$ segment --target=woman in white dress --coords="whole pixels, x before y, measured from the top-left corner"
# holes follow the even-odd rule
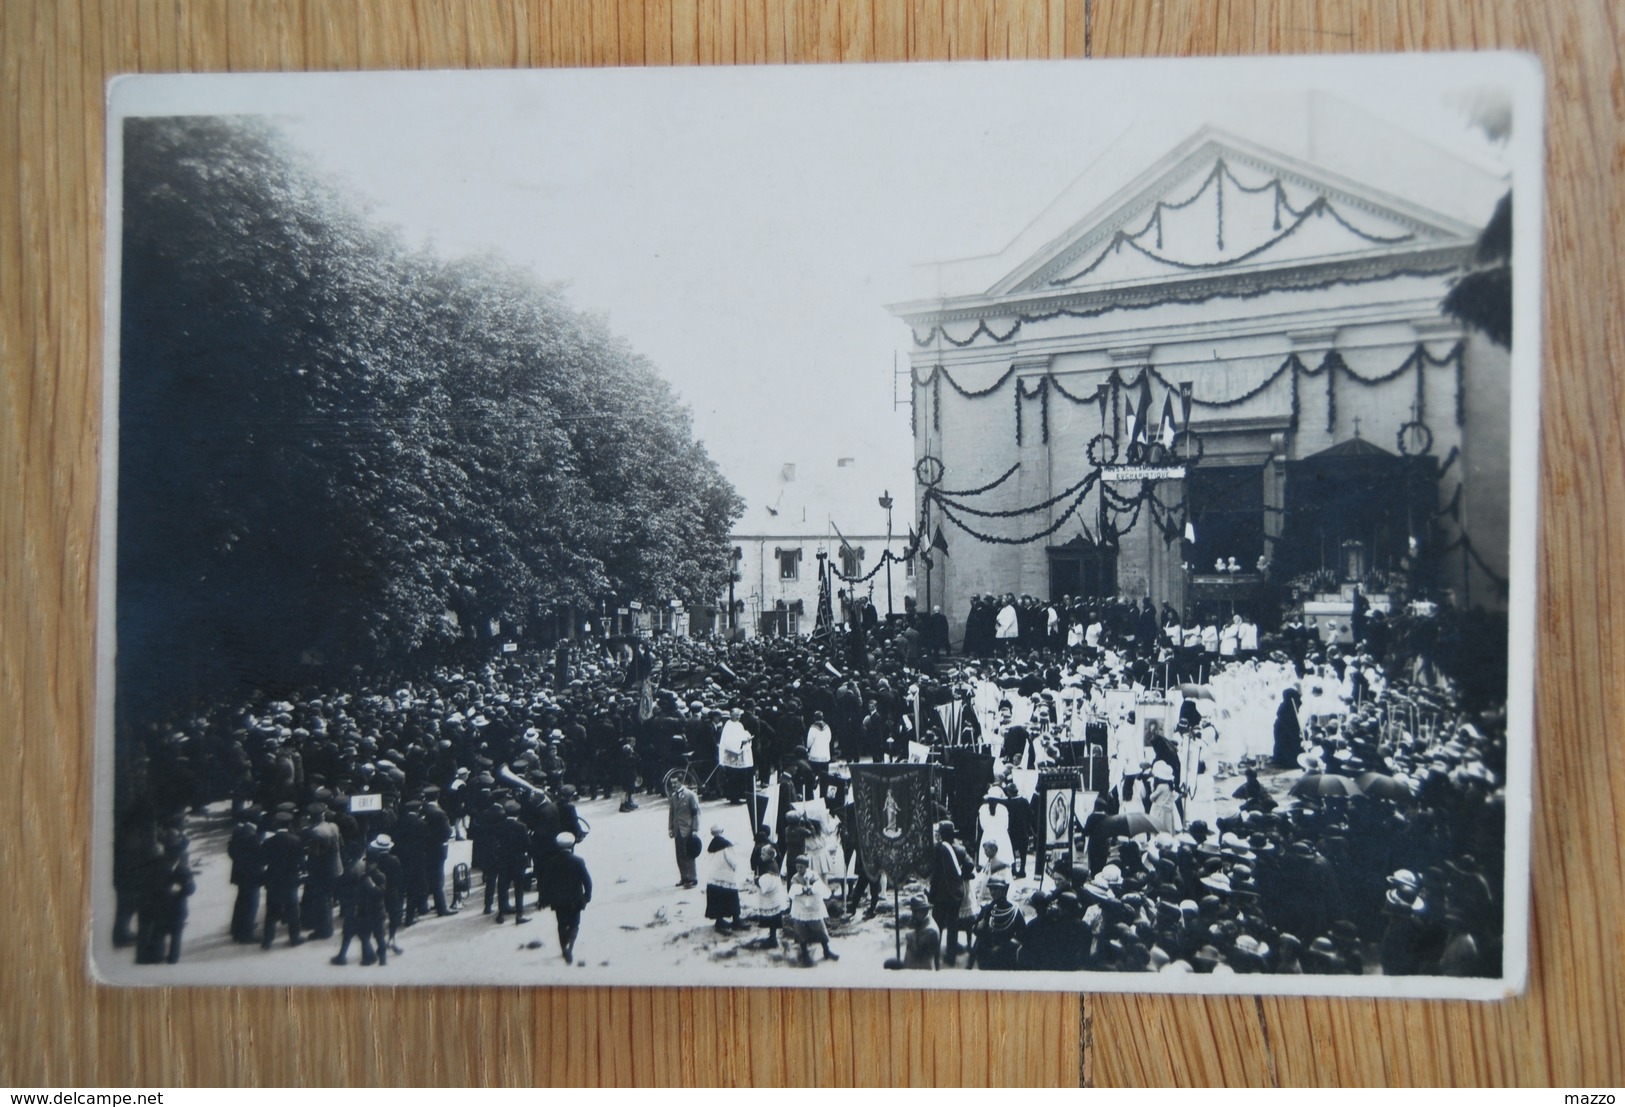
[[[1004,793],[994,784],[990,789],[977,809],[978,829],[978,840],[984,850],[987,843],[992,842],[997,845],[997,857],[1007,865],[1013,864],[1014,854],[1009,832],[1009,811]]]
[[[1152,789],[1149,816],[1159,832],[1174,833],[1180,829],[1173,769],[1166,761],[1157,760],[1152,769]]]

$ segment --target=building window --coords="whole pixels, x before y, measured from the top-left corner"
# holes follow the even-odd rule
[[[910,580],[914,578],[915,574],[915,559],[912,555],[904,559],[904,564],[905,578]]]
[[[1263,550],[1264,499],[1262,475],[1256,467],[1244,466],[1232,467],[1207,466],[1194,469],[1188,479],[1188,504],[1196,541],[1189,554],[1196,573],[1213,573],[1217,562],[1234,559],[1243,571],[1252,572]]]
[[[778,553],[779,569],[779,580],[788,581],[799,579],[800,550],[784,550],[780,549]]]
[[[841,550],[842,574],[847,577],[855,577],[861,575],[863,551],[846,547]]]

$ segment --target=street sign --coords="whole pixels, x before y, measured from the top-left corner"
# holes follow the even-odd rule
[[[379,794],[361,794],[351,796],[349,802],[349,809],[351,813],[381,812],[383,795]]]

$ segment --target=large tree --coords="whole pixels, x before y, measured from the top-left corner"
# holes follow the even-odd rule
[[[131,119],[126,125],[120,371],[118,588],[120,701],[128,706],[303,679],[314,665],[402,664],[491,621],[533,626],[559,605],[594,605],[604,597],[708,601],[722,587],[727,533],[743,505],[694,435],[688,413],[652,366],[554,289],[494,258],[449,260],[409,250],[288,148],[271,125],[252,116]]]

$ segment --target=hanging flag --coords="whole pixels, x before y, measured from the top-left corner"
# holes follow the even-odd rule
[[[1151,390],[1148,368],[1141,374],[1141,394],[1136,408],[1134,429],[1130,436],[1130,441],[1144,445],[1150,442],[1149,424],[1151,400]]]
[[[829,582],[829,570],[826,558],[819,558],[819,590],[813,635],[815,639],[832,633],[834,623]]]
[[[932,549],[937,549],[941,550],[945,557],[950,552],[943,531],[939,523],[932,544]]]
[[[865,870],[871,874],[886,873],[894,882],[924,874],[930,859],[933,836],[931,789],[931,766],[919,764],[855,764],[850,766],[857,835]]]
[[[1193,406],[1193,391],[1191,381],[1181,382],[1180,389],[1182,416],[1182,428],[1188,430]]]
[[[1166,395],[1160,422],[1159,439],[1164,449],[1172,449],[1176,432],[1175,418],[1171,391]]]

